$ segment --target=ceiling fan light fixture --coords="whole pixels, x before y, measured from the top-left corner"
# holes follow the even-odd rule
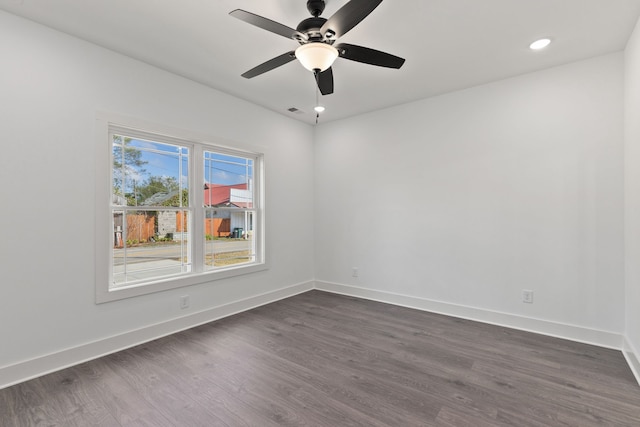
[[[338,56],[338,50],[332,46],[328,44],[320,42],[312,42],[300,46],[296,49],[295,54],[296,57],[304,67],[310,71],[320,70],[320,72],[324,71],[330,67]]]

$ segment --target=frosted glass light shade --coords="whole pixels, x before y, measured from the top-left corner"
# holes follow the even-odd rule
[[[298,47],[295,52],[296,57],[305,68],[311,71],[317,70],[324,71],[330,67],[338,56],[338,50],[329,44],[318,42],[311,42]]]

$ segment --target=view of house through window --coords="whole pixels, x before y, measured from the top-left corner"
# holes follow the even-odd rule
[[[245,156],[230,150],[213,151],[209,146],[187,142],[130,136],[112,132],[112,191],[111,210],[113,238],[110,290],[147,284],[170,278],[239,267],[259,261],[261,257],[256,252],[255,224],[258,213],[256,204],[255,179],[256,155]],[[194,188],[189,188],[195,177],[204,179]],[[202,228],[193,226],[197,222],[204,224]]]
[[[254,167],[252,159],[204,151],[204,179],[205,235],[207,241],[205,247],[205,267],[210,269],[255,261],[255,241],[253,237],[254,198],[253,193],[253,171]]]

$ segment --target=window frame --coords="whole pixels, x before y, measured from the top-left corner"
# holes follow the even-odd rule
[[[95,262],[95,300],[97,304],[240,276],[268,269],[265,250],[264,155],[260,150],[249,147],[238,148],[236,144],[216,138],[106,113],[98,113],[96,120],[96,147],[95,166],[96,172],[95,205],[95,239],[96,243]],[[155,279],[115,288],[111,287],[113,270],[112,187],[112,137],[114,133],[130,137],[135,137],[189,148],[189,206],[181,208],[190,212],[189,230],[191,230],[188,245],[192,255],[192,264],[191,271],[180,275]],[[204,265],[205,243],[204,219],[206,210],[204,206],[204,191],[195,191],[204,185],[204,151],[244,157],[252,159],[254,164],[253,174],[254,200],[254,226],[255,262],[233,265],[224,268],[206,269]]]

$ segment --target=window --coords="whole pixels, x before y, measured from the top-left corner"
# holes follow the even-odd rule
[[[125,133],[113,133],[110,137],[112,141],[112,226],[114,238],[110,289],[181,275],[192,271],[192,252],[189,247],[189,220],[193,215],[189,205],[189,148],[181,145],[163,143],[153,140],[132,137]]]
[[[108,124],[106,126],[110,146],[108,227],[104,229],[106,237],[98,239],[100,247],[107,240],[109,251],[97,250],[97,264],[108,262],[108,269],[96,268],[96,302],[109,301],[257,271],[265,268],[262,199],[262,155],[199,142],[201,138],[179,138]],[[106,253],[105,259],[99,259]]]
[[[254,262],[256,258],[253,219],[256,214],[254,209],[253,180],[254,160],[247,157],[242,157],[204,150],[204,206],[205,234],[207,242],[205,250],[205,269],[212,270],[223,268],[229,266]]]

